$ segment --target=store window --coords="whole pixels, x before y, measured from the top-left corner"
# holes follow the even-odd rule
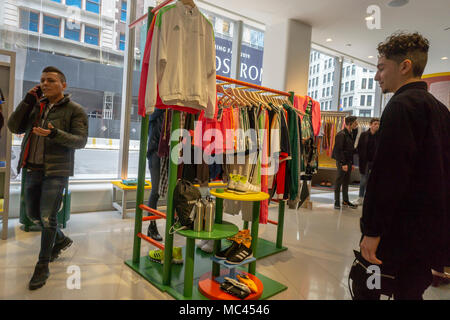
[[[263,69],[264,39],[264,32],[255,28],[245,25],[244,25],[243,29],[243,33],[241,49],[241,59],[240,72],[239,79],[243,81],[259,85],[262,85]]]
[[[34,11],[22,10],[21,8],[20,13],[20,28],[23,29],[35,32],[39,32],[39,13],[33,12]]]
[[[88,11],[99,14],[100,12],[100,0],[86,0],[86,11]]]
[[[87,43],[93,45],[99,45],[99,29],[95,27],[85,26],[85,40],[84,38],[85,43]]]
[[[121,125],[122,88],[124,53],[117,49],[126,42],[123,24],[119,23],[121,18],[122,1],[111,1],[113,10],[101,10],[101,3],[107,3],[99,0],[82,0],[78,1],[60,1],[61,6],[49,1],[0,1],[0,11],[2,18],[0,22],[0,49],[18,51],[16,64],[21,67],[16,70],[16,90],[14,108],[25,95],[25,93],[39,83],[42,69],[49,65],[54,65],[65,73],[67,80],[66,93],[72,94],[72,99],[83,107],[88,115],[89,127],[88,143],[84,149],[76,150],[74,174],[71,180],[87,179],[91,180],[96,179],[109,180],[118,178],[119,166],[119,153]],[[98,6],[99,15],[88,26],[79,21],[68,19],[68,8],[64,5],[72,5],[93,13]],[[14,159],[11,164],[11,185],[20,187],[21,174],[16,174],[17,162],[20,155],[22,136],[13,135],[12,151]],[[137,165],[138,154],[134,141],[130,153],[131,161]],[[132,123],[132,128],[137,133],[131,137],[138,141],[136,134],[140,134],[140,127]],[[144,0],[137,0],[138,7],[144,8]],[[68,40],[77,41],[77,45],[67,45]],[[139,79],[138,71],[134,73],[133,78]],[[42,35],[37,42],[35,33]],[[117,35],[116,41],[109,35]],[[137,97],[137,88],[132,95]],[[138,113],[135,109],[132,118]],[[136,51],[136,58],[140,53]]]
[[[56,36],[60,36],[60,29],[61,19],[55,17],[44,15],[43,22],[43,33],[49,35]]]
[[[81,6],[82,0],[66,0],[66,5],[69,6],[75,6],[81,9]]]
[[[76,41],[80,41],[80,24],[76,24],[70,21],[66,21],[65,25],[64,36],[67,40],[68,39]]]

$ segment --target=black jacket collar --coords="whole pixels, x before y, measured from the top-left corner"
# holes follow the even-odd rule
[[[415,82],[409,83],[405,85],[398,89],[395,95],[397,95],[407,90],[414,89],[419,90],[423,90],[428,91],[428,85],[426,82],[422,81],[419,81]]]

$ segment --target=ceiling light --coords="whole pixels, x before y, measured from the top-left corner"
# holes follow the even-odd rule
[[[367,21],[371,21],[375,19],[373,16],[368,16],[364,19]]]
[[[373,59],[375,57],[373,56],[368,56],[369,59]]]
[[[331,42],[334,41],[330,38],[327,38],[326,41],[327,42]]]
[[[401,7],[409,3],[409,0],[393,0],[388,3],[388,6],[393,7]]]
[[[450,58],[446,57],[442,57],[441,60],[448,60]]]

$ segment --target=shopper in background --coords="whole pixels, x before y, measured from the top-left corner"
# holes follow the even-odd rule
[[[450,235],[449,215],[450,201],[450,112],[446,107],[427,91],[427,84],[421,80],[428,58],[429,41],[417,33],[411,34],[399,33],[393,35],[378,46],[379,56],[377,73],[375,77],[384,93],[395,93],[384,110],[380,125],[379,141],[364,201],[361,229],[363,236],[360,246],[362,255],[370,263],[379,264],[394,271],[396,278],[396,284],[394,294],[394,299],[422,299],[423,294],[432,281],[431,266],[442,266],[449,261]]]
[[[359,158],[360,183],[360,187],[358,204],[362,206],[365,193],[367,182],[369,178],[370,172],[372,169],[373,161],[375,154],[378,137],[378,133],[379,127],[380,122],[378,118],[373,118],[370,122],[370,128],[366,131],[362,133],[358,142],[357,151]]]
[[[356,116],[349,116],[345,118],[345,128],[339,132],[337,134],[335,138],[335,145],[332,154],[332,158],[336,160],[337,172],[337,178],[335,184],[335,202],[334,209],[341,209],[340,199],[341,185],[342,187],[343,201],[342,203],[343,207],[349,207],[353,209],[357,209],[357,205],[353,204],[349,201],[348,190],[352,168],[353,168],[353,156],[355,152],[353,135],[352,134],[353,131],[358,125]]]
[[[149,132],[147,156],[152,185],[151,192],[148,202],[148,206],[153,209],[157,209],[157,205],[159,197],[158,189],[159,191],[160,173],[160,158],[157,154],[165,111],[165,110],[155,108],[155,110],[149,117]],[[151,221],[147,231],[148,236],[157,241],[162,241],[163,239],[159,233],[155,220]],[[154,215],[150,213],[149,215]]]
[[[68,188],[68,178],[74,174],[74,157],[75,149],[85,148],[88,135],[88,118],[82,106],[70,100],[70,95],[63,93],[67,86],[65,75],[58,69],[54,67],[46,67],[42,73],[40,83],[29,91],[8,120],[8,126],[11,132],[18,134],[25,133],[22,143],[21,153],[18,164],[18,173],[22,167],[26,170],[25,179],[25,202],[26,212],[29,219],[42,227],[41,244],[39,259],[29,284],[29,289],[33,290],[43,286],[50,274],[48,264],[59,256],[60,252],[71,245],[73,241],[58,228],[57,215],[62,200],[63,190]]]

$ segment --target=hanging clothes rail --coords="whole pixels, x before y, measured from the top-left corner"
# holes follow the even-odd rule
[[[235,84],[248,88],[250,88],[264,91],[265,92],[269,92],[277,94],[283,96],[291,97],[291,93],[277,90],[249,83],[242,81],[229,78],[223,76],[217,75],[215,79],[220,80],[226,82],[226,84]]]

